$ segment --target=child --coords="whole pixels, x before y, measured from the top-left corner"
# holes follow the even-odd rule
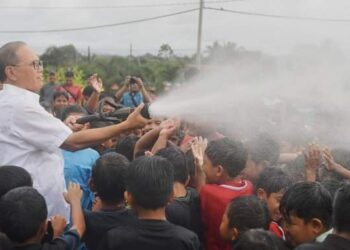
[[[62,153],[64,160],[64,175],[66,183],[67,184],[71,182],[78,183],[83,191],[82,205],[83,209],[91,209],[94,198],[93,194],[89,188],[88,184],[91,174],[92,167],[95,163],[99,156],[98,152],[90,148],[87,148],[79,150],[73,152],[62,149]],[[72,105],[65,108],[62,112],[62,120],[74,133],[87,128],[85,125],[76,124],[72,125],[70,121],[81,117],[86,113],[85,109],[77,105]]]
[[[253,185],[248,181],[240,179],[238,176],[245,166],[247,158],[247,153],[242,143],[227,138],[223,138],[218,140],[210,142],[203,156],[203,152],[206,143],[201,140],[196,139],[192,148],[196,163],[197,179],[197,188],[200,192],[201,208],[201,213],[204,230],[205,245],[206,249],[214,250],[219,249],[231,249],[230,244],[221,240],[219,229],[221,220],[228,203],[233,199],[240,196],[249,195],[253,193]]]
[[[266,203],[268,208],[271,219],[270,227],[270,231],[274,232],[277,236],[284,239],[284,232],[282,228],[277,223],[283,218],[279,210],[280,202],[284,194],[288,188],[292,185],[292,181],[290,177],[281,170],[277,168],[269,167],[262,171],[258,179],[255,187],[256,189],[256,194],[259,199]]]
[[[161,250],[165,249],[170,250],[195,249],[199,249],[199,241],[197,236],[192,232],[187,229],[172,224],[166,221],[165,210],[165,206],[172,199],[173,181],[174,177],[173,168],[170,162],[162,157],[156,156],[149,157],[141,156],[134,160],[129,167],[127,171],[126,184],[126,198],[128,203],[136,212],[139,219],[136,225],[117,227],[109,231],[101,248],[106,250],[110,249],[119,250],[127,249],[128,250]]]
[[[68,192],[64,194],[66,200],[70,203],[72,216],[73,224],[70,230],[63,234],[66,224],[65,219],[60,216],[55,216],[51,219],[51,223],[54,234],[54,238],[51,242],[40,244],[48,226],[47,215],[47,207],[44,198],[34,188],[28,187],[19,187],[11,190],[2,197],[0,201],[0,226],[2,230],[12,242],[16,249],[76,249],[85,230],[85,225],[82,211],[80,201],[82,194],[79,185],[71,183],[68,188]]]
[[[32,187],[33,185],[32,179],[29,173],[24,169],[20,167],[14,166],[1,166],[0,169],[0,197],[2,196],[12,189],[19,187],[23,187],[25,186]]]
[[[93,250],[97,248],[105,233],[113,227],[126,225],[136,221],[136,217],[131,210],[126,208],[124,203],[125,181],[125,175],[130,163],[124,156],[116,153],[107,153],[98,159],[92,170],[92,174],[90,182],[90,187],[91,189],[101,201],[101,208],[97,211],[92,212],[85,210],[84,213],[86,224],[86,231],[83,240],[89,250]]]
[[[287,248],[282,240],[272,233],[261,229],[251,229],[247,231],[240,237],[240,238],[235,246],[234,250],[287,250],[290,248]]]
[[[199,194],[195,189],[187,187],[189,179],[189,175],[188,170],[186,164],[186,158],[184,153],[178,148],[174,146],[170,146],[159,150],[156,155],[160,156],[168,160],[172,163],[174,171],[174,183],[173,187],[174,199],[166,207],[166,216],[168,221],[172,223],[177,225],[182,226],[194,232],[201,238],[201,226],[200,207]]]
[[[255,183],[259,176],[261,172],[266,166],[271,165],[275,165],[279,159],[280,153],[280,148],[278,143],[273,137],[268,134],[260,134],[252,139],[247,143],[248,153],[248,158],[246,166],[242,172],[242,176],[247,179]]]
[[[242,234],[249,229],[258,228],[268,229],[269,224],[270,220],[268,211],[266,205],[255,196],[246,196],[242,197],[239,197],[232,200],[227,207],[223,216],[222,221],[220,227],[220,234],[222,239],[233,244],[233,248],[235,249],[235,244],[239,238],[241,234]]]
[[[280,203],[280,210],[285,221],[285,231],[287,240],[291,246],[295,247],[301,244],[314,241],[322,241],[327,234],[331,227],[332,205],[332,199],[329,193],[320,183],[314,182],[302,182],[294,185],[287,190]]]
[[[350,206],[350,184],[347,184],[338,190],[333,206],[334,211],[333,218],[333,222],[334,230],[333,234],[328,235],[326,239],[322,243],[304,244],[296,248],[299,250],[331,250],[335,249],[340,250],[346,250],[350,249],[350,218],[349,214]]]

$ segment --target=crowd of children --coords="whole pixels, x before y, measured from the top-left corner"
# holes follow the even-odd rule
[[[0,249],[34,250],[39,249],[137,250],[142,249],[192,250],[196,249],[215,250],[285,250],[289,249],[308,250],[350,249],[350,184],[346,184],[350,176],[350,151],[336,149],[332,151],[314,144],[300,152],[290,150],[288,157],[280,149],[281,142],[267,134],[256,135],[244,142],[200,125],[171,119],[153,120],[145,128],[125,131],[117,137],[102,142],[94,147],[71,152],[62,150],[64,161],[64,173],[68,191],[62,195],[71,208],[70,222],[58,215],[48,218],[48,205],[43,197],[33,186],[32,177],[25,169],[15,166],[0,166]],[[88,95],[81,105],[69,105],[69,95],[63,89],[50,95],[52,104],[48,110],[58,117],[74,132],[111,125],[106,121],[87,124],[76,124],[77,119],[97,109],[107,114],[117,108],[112,98],[109,102],[95,102],[96,95],[101,101],[106,99],[101,95],[97,77],[89,79],[90,89],[81,93]],[[143,88],[140,78],[136,82]],[[129,101],[133,104],[133,96]]]

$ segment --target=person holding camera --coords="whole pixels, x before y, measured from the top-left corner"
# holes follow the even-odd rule
[[[121,103],[122,105],[133,108],[138,106],[142,103],[150,103],[151,101],[150,95],[144,87],[142,79],[137,77],[132,76],[134,77],[127,76],[124,83],[123,87],[119,89],[115,95],[115,97],[116,101]]]

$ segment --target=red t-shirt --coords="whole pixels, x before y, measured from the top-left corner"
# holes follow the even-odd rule
[[[81,87],[77,86],[73,84],[67,85],[69,84],[65,84],[63,85],[58,87],[57,90],[58,91],[63,91],[68,93],[69,98],[68,102],[70,105],[74,104],[79,103],[79,102],[82,98],[82,94]]]
[[[273,232],[275,235],[284,240],[285,238],[285,236],[284,231],[282,227],[278,225],[279,224],[273,221],[272,220],[269,226],[269,231]]]
[[[201,213],[204,230],[204,241],[205,249],[212,250],[226,250],[232,249],[232,245],[222,240],[221,239],[219,230],[223,214],[224,214],[226,207],[231,200],[238,197],[253,194],[253,185],[249,181],[245,180],[236,180],[219,185],[215,184],[207,184],[203,186],[200,192],[201,209]]]

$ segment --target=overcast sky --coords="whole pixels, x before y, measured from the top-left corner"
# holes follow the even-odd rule
[[[161,19],[121,26],[109,27],[98,29],[66,32],[5,34],[1,32],[5,31],[26,30],[44,30],[76,28],[117,23],[158,16],[197,8],[200,4],[192,4],[200,0],[101,0],[97,1],[85,0],[0,0],[0,40],[1,44],[14,40],[23,40],[33,47],[38,53],[43,52],[47,46],[72,44],[85,54],[89,45],[94,53],[123,54],[129,53],[130,44],[133,44],[133,54],[155,53],[161,44],[169,43],[177,54],[191,54],[195,53],[198,22],[198,11]],[[331,41],[346,51],[350,51],[350,1],[344,0],[246,0],[216,3],[211,0],[207,0],[206,6],[234,10],[268,14],[333,19],[349,19],[349,22],[328,22],[282,19],[237,14],[204,9],[203,28],[203,49],[215,41],[224,42],[234,42],[251,50],[260,50],[272,54],[285,54],[298,44],[320,44],[326,41]],[[168,5],[155,7],[150,5]],[[145,5],[138,8],[134,5]],[[99,8],[83,8],[95,6]],[[126,9],[125,5],[132,5]],[[105,6],[111,8],[100,8]],[[32,7],[42,7],[36,9]],[[65,7],[75,7],[70,9]]]

